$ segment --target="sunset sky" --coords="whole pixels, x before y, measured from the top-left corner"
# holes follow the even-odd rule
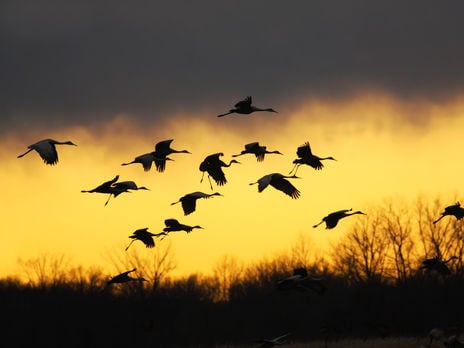
[[[452,203],[463,196],[464,94],[463,2],[410,1],[402,4],[388,1],[295,1],[288,4],[281,1],[186,2],[120,1],[81,1],[77,2],[4,0],[0,5],[0,86],[0,147],[2,192],[0,196],[0,277],[18,273],[18,259],[33,258],[45,253],[69,256],[76,265],[101,267],[109,273],[116,271],[108,255],[123,254],[133,230],[146,227],[153,233],[162,231],[165,218],[175,218],[183,223],[205,227],[191,233],[177,232],[157,244],[171,243],[177,265],[175,275],[209,271],[222,256],[231,255],[245,262],[258,260],[290,248],[303,234],[322,248],[341,238],[360,215],[344,220],[333,230],[311,227],[333,210],[351,208],[368,212],[386,199],[415,200],[419,195]],[[206,176],[201,184],[200,162],[209,154],[223,151],[225,163],[254,140],[284,155],[266,155],[264,162],[257,162],[253,154],[236,158],[242,163],[224,169],[228,184],[212,188],[224,196],[197,201],[197,211],[185,217],[179,205],[170,205],[185,194],[196,191],[211,192]],[[335,157],[338,161],[325,161],[321,172],[303,165],[292,182],[302,193],[296,201],[270,187],[259,193],[250,183],[271,172],[290,173],[298,146],[309,140],[315,155]],[[153,149],[155,142],[173,138],[172,147],[193,154],[172,154],[164,172],[144,171],[140,165],[120,166]],[[81,193],[117,176],[151,189],[121,195],[104,206],[107,195]],[[45,165],[36,152],[17,158],[31,144],[46,138],[74,142],[78,147],[58,145],[59,161],[55,166]],[[217,117],[250,94],[256,107],[273,108],[279,112]],[[134,243],[130,252],[147,252],[142,244]]]

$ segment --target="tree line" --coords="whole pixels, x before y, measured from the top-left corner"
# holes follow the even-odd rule
[[[196,274],[174,278],[169,275],[176,267],[169,243],[160,243],[148,258],[133,252],[124,259],[115,256],[112,261],[119,270],[135,268],[138,275],[148,280],[108,285],[106,276],[98,269],[85,269],[67,264],[66,258],[48,255],[23,261],[25,281],[10,276],[0,281],[4,325],[7,335],[25,344],[40,342],[53,346],[97,346],[180,346],[253,345],[254,340],[261,337],[272,337],[291,332],[291,339],[303,341],[323,339],[329,347],[331,341],[346,337],[368,338],[405,335],[425,336],[432,327],[448,328],[459,334],[462,322],[464,281],[462,269],[464,246],[463,240],[464,222],[451,216],[433,224],[445,205],[438,198],[431,203],[419,198],[412,204],[388,201],[367,211],[367,216],[355,220],[345,235],[324,254],[314,252],[315,248],[310,239],[302,235],[289,251],[246,265],[233,256],[225,256],[215,264],[210,275]],[[328,290],[323,294],[310,291],[279,290],[275,282],[290,275],[296,267],[305,267],[311,276],[321,279]],[[447,259],[457,257],[447,264],[452,272],[447,275],[421,270],[422,261],[427,258]]]

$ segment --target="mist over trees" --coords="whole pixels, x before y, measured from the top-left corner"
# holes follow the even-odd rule
[[[20,344],[44,343],[50,346],[160,346],[164,347],[245,344],[252,346],[255,339],[262,337],[275,337],[288,332],[292,333],[291,339],[296,341],[323,340],[330,346],[330,341],[345,337],[364,338],[394,336],[425,336],[432,327],[451,328],[460,334],[462,322],[464,283],[462,268],[464,245],[463,238],[464,222],[449,215],[434,224],[447,204],[437,199],[431,203],[419,198],[413,203],[387,201],[366,211],[367,215],[353,220],[349,231],[326,253],[315,252],[316,248],[305,235],[301,235],[289,251],[246,265],[233,256],[226,255],[213,266],[210,275],[196,274],[175,278],[169,275],[176,267],[169,240],[161,242],[148,253],[138,253],[135,248],[130,252],[112,255],[111,261],[118,273],[135,268],[134,274],[147,280],[107,285],[108,277],[96,268],[87,270],[72,266],[65,256],[45,255],[20,262],[23,269],[23,280],[11,277],[0,280],[0,289],[6,338],[10,337]],[[310,275],[321,280],[328,289],[323,295],[312,291],[280,290],[275,286],[277,281],[293,274],[293,268],[305,267]],[[447,275],[421,269],[422,260],[435,257],[446,260],[457,257],[446,263],[451,272]]]

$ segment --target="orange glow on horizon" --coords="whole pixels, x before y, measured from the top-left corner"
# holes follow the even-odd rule
[[[186,224],[203,226],[205,230],[195,230],[191,233],[175,232],[159,243],[170,241],[177,264],[174,274],[208,273],[222,256],[231,255],[245,262],[259,260],[291,247],[301,235],[308,236],[312,244],[323,249],[345,234],[352,220],[343,221],[335,230],[325,231],[323,225],[314,230],[311,226],[331,211],[348,208],[366,211],[389,197],[414,198],[421,194],[433,199],[438,196],[451,199],[462,193],[460,183],[463,164],[457,157],[457,149],[464,148],[464,104],[461,100],[439,105],[422,102],[401,102],[380,96],[365,95],[343,103],[329,104],[314,102],[302,106],[290,116],[280,109],[278,114],[269,115],[262,113],[251,116],[214,117],[215,113],[206,121],[198,117],[175,115],[164,124],[133,124],[129,116],[119,116],[100,129],[91,131],[81,128],[62,129],[52,135],[39,132],[22,137],[10,132],[2,141],[0,176],[4,185],[0,202],[3,214],[0,276],[7,276],[17,271],[17,260],[36,257],[42,253],[67,254],[76,265],[101,267],[109,273],[114,272],[114,265],[109,262],[107,254],[123,252],[134,229],[147,227],[154,233],[162,231],[165,218],[175,218]],[[184,194],[195,191],[211,192],[206,176],[201,184],[198,166],[206,155],[223,151],[226,164],[247,142],[258,141],[272,150],[279,150],[284,155],[267,155],[261,164],[250,154],[235,158],[242,163],[224,169],[228,183],[222,187],[212,187],[225,196],[197,201],[197,211],[184,217],[180,205],[170,205]],[[320,172],[303,165],[298,171],[300,178],[291,181],[301,192],[301,199],[294,200],[270,187],[259,193],[256,186],[248,184],[273,171],[288,174],[296,157],[296,148],[309,140],[315,155],[336,157],[337,161],[327,161]],[[173,138],[172,148],[187,149],[193,154],[171,154],[164,173],[144,172],[140,164],[120,166],[138,155],[151,151],[157,141]],[[59,162],[56,166],[46,166],[35,151],[20,159],[16,158],[29,144],[46,137],[76,142],[78,147],[58,146]],[[117,175],[123,180],[132,180],[150,190],[122,194],[104,206],[107,196],[100,194],[81,193],[81,189],[90,189]],[[143,245],[135,242],[131,249],[142,251]]]

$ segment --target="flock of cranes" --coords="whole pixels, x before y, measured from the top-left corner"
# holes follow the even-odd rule
[[[309,141],[304,143],[296,149],[297,158],[292,162],[294,166],[287,176],[276,171],[263,176],[249,185],[258,185],[258,193],[270,186],[282,192],[293,199],[298,199],[302,193],[291,183],[289,179],[301,179],[296,175],[300,166],[305,165],[309,166],[316,170],[321,170],[324,166],[322,161],[328,160],[337,161],[333,156],[320,157],[313,153]],[[157,172],[165,172],[166,161],[173,161],[167,156],[178,153],[191,154],[188,150],[178,150],[171,147],[173,139],[168,139],[156,143],[153,151],[136,156],[132,161],[121,163],[122,166],[133,164],[141,164],[144,171],[150,171],[154,162]],[[211,190],[213,190],[212,179],[218,187],[226,185],[227,181],[223,168],[229,167],[233,164],[242,164],[234,158],[227,163],[221,160],[225,153],[218,152],[206,156],[199,165],[199,169],[202,174],[200,183],[207,174]],[[168,233],[176,231],[184,231],[188,233],[197,228],[202,229],[200,225],[192,226],[185,225],[174,219],[170,218],[165,220],[166,228],[160,233],[149,232],[147,228],[138,229],[129,236],[131,241],[126,250],[137,240],[141,241],[147,248],[153,248],[155,244],[154,238],[160,237],[164,238]],[[113,178],[91,189],[80,191],[87,193],[100,193],[108,195],[105,205],[107,205],[111,197],[115,198],[123,193],[139,190],[150,190],[146,187],[139,186],[133,181],[119,181],[119,174]],[[28,146],[26,151],[16,157],[20,158],[35,150],[47,165],[54,165],[58,163],[57,145],[77,145],[71,141],[59,141],[48,138],[39,141]],[[324,286],[316,279],[310,277],[301,269],[294,269],[294,274],[285,279],[278,282],[278,288],[309,288],[321,294],[325,292]],[[218,192],[207,193],[196,191],[184,195],[170,205],[181,204],[184,215],[189,215],[196,211],[197,199],[207,199],[217,196],[223,196]],[[259,108],[252,105],[252,98],[249,96],[235,104],[234,108],[225,113],[216,116],[221,117],[232,114],[248,115],[254,112],[263,112],[278,113],[273,108]],[[274,154],[283,155],[279,150],[268,151],[266,146],[261,145],[257,142],[252,142],[244,145],[244,150],[231,156],[235,158],[247,154],[253,154],[258,162],[263,162],[266,154]],[[361,211],[354,211],[350,208],[331,212],[318,223],[312,226],[315,228],[324,222],[328,230],[336,227],[339,220],[356,214],[367,215]],[[434,270],[443,274],[448,274],[449,270],[445,263],[451,261],[454,257],[444,261],[437,257],[425,260],[421,268],[427,270]],[[453,216],[457,219],[462,219],[464,215],[464,208],[458,203],[446,207],[439,218],[433,222],[435,224],[446,216]],[[109,283],[114,283],[141,279],[128,276],[134,269],[112,279]]]

